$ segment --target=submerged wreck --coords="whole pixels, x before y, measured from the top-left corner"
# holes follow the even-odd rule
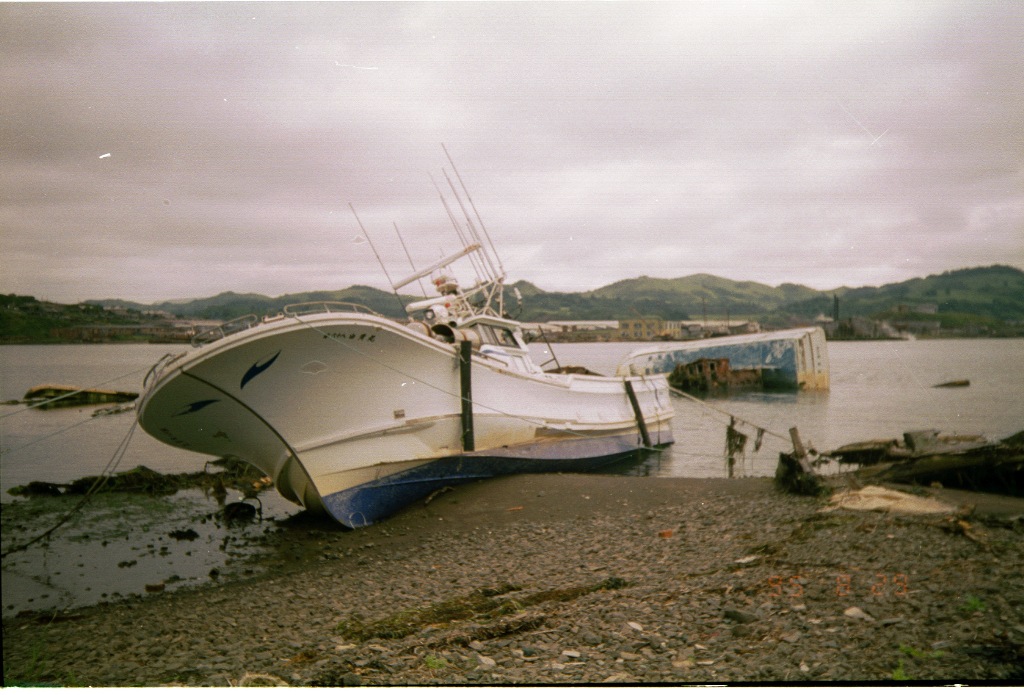
[[[905,433],[902,440],[873,440],[845,445],[828,453],[830,458],[841,463],[861,466],[854,475],[865,482],[886,482],[928,485],[937,484],[946,487],[996,493],[1015,496],[1024,496],[1024,430],[1002,440],[993,441],[979,435],[944,435],[935,429]]]
[[[671,374],[680,367],[697,364],[701,360],[727,360],[729,371],[743,374],[743,381],[759,381],[760,387],[769,390],[828,390],[830,385],[828,351],[824,332],[819,326],[756,334],[730,336],[641,348],[629,354],[617,367],[618,376],[636,376],[658,374]]]
[[[764,388],[764,372],[763,368],[733,369],[728,358],[701,358],[691,363],[677,365],[667,378],[670,386],[689,393],[717,393],[735,389]]]
[[[26,392],[22,402],[40,409],[44,409],[120,403],[126,403],[136,400],[140,394],[133,392],[121,391],[93,388],[83,388],[75,386],[51,384],[44,384],[33,387]]]

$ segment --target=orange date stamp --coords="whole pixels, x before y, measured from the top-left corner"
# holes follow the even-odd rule
[[[863,595],[866,591],[870,596],[882,597],[905,598],[909,592],[909,580],[907,575],[902,573],[890,574],[877,573],[867,576],[842,573],[834,576],[834,584],[830,587],[837,597]],[[801,574],[793,575],[770,575],[767,580],[769,597],[778,598],[798,598],[804,596],[808,582]]]

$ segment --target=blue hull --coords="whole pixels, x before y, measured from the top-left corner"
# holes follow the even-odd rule
[[[701,358],[717,359],[728,358],[732,369],[743,369],[760,368],[764,370],[764,387],[768,389],[798,389],[798,384],[796,351],[794,342],[789,340],[781,340],[737,345],[725,345],[677,350],[660,355],[651,362],[654,373],[671,373],[676,365],[689,363]]]
[[[728,358],[730,369],[762,369],[763,388],[785,390],[808,389],[829,389],[829,373],[827,347],[824,332],[819,328],[809,328],[709,339],[667,346],[663,348],[647,348],[636,351],[627,357],[619,367],[619,374],[670,374],[677,366],[690,364],[699,359],[717,359]]]
[[[406,471],[322,497],[324,506],[332,517],[349,528],[357,528],[373,524],[441,488],[499,476],[527,473],[579,473],[592,472],[623,460],[643,450],[637,441],[637,435],[630,435],[552,443],[538,443],[478,452],[471,452],[429,461]],[[663,429],[660,433],[651,432],[659,447],[674,443],[670,431]]]

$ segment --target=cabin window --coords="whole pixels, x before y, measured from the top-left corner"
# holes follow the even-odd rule
[[[498,344],[499,344],[511,347],[519,347],[511,330],[503,328],[501,328],[496,331],[498,335]]]
[[[493,329],[491,326],[483,324],[477,324],[475,328],[479,331],[483,344],[497,344],[497,339]]]

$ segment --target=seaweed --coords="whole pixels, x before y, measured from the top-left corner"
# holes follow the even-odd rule
[[[628,585],[626,581],[613,576],[595,584],[543,590],[513,597],[507,595],[521,591],[521,587],[508,583],[496,588],[481,588],[462,596],[457,596],[419,608],[403,610],[367,624],[356,616],[337,625],[337,631],[348,638],[362,640],[375,638],[398,639],[414,633],[427,626],[450,627],[455,623],[466,620],[483,621],[493,620],[499,622],[495,632],[502,634],[528,629],[537,625],[544,618],[536,616],[526,616],[526,620],[508,620],[504,617],[520,614],[525,608],[542,603],[570,601],[597,591],[621,589]],[[481,634],[491,634],[486,628]]]
[[[248,493],[255,493],[269,486],[272,481],[246,462],[231,458],[225,458],[210,462],[204,470],[190,473],[163,474],[141,465],[111,476],[86,476],[67,483],[55,483],[35,481],[8,489],[9,495],[29,497],[72,495],[71,496],[99,493],[140,493],[161,496],[173,495],[181,489],[196,488],[210,491],[216,496],[224,496],[228,487]],[[209,471],[209,464],[221,467],[223,471]]]

